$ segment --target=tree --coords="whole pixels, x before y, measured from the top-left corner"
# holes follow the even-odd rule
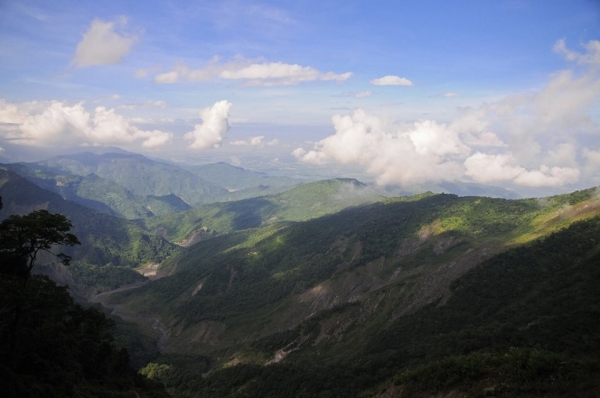
[[[26,268],[24,278],[26,283],[34,266],[40,251],[48,252],[60,258],[64,265],[68,265],[71,258],[63,253],[54,254],[51,249],[53,245],[62,245],[72,246],[80,243],[76,236],[68,232],[72,227],[71,222],[64,216],[60,214],[52,214],[45,210],[39,210],[25,215],[12,215],[0,223],[0,254],[4,257],[24,261]]]

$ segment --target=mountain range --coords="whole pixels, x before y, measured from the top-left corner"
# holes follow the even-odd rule
[[[73,285],[72,291],[116,317],[115,337],[146,376],[161,381],[173,397],[377,396],[381,397],[536,396],[594,396],[600,381],[600,289],[600,198],[596,188],[542,198],[508,199],[426,192],[414,196],[388,197],[394,188],[386,192],[353,179],[332,179],[299,184],[297,179],[270,176],[224,164],[181,167],[126,153],[68,155],[37,163],[4,165],[0,170],[0,192],[4,205],[0,218],[42,208],[67,215],[83,245],[73,248],[71,270],[52,265],[43,271]],[[490,192],[495,189],[454,184],[446,190]],[[151,199],[165,204],[159,212]],[[264,195],[234,200],[238,195]]]

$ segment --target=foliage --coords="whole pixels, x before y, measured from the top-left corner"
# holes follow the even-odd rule
[[[107,265],[100,267],[78,262],[74,262],[69,269],[72,275],[80,282],[87,286],[102,289],[115,289],[125,285],[144,282],[146,278],[129,267]]]
[[[129,360],[127,352],[116,347],[108,333],[111,323],[103,314],[94,309],[84,309],[74,303],[64,287],[59,287],[45,277],[32,276],[27,289],[23,290],[17,280],[9,276],[0,275],[0,387],[5,397],[82,397],[97,396],[128,397],[134,391],[145,397],[162,397],[166,396],[160,385],[151,383],[138,376],[128,367]],[[17,306],[22,306],[17,339],[13,340],[8,337]]]
[[[66,287],[59,287],[45,276],[29,276],[39,251],[49,251],[53,244],[73,245],[79,243],[76,237],[68,232],[73,227],[66,217],[41,210],[22,216],[12,216],[0,223],[0,263],[4,264],[0,272],[0,389],[5,397],[77,397],[100,396],[125,397],[129,395],[163,397],[167,396],[161,386],[147,381],[135,374],[129,366],[129,356],[126,350],[116,348],[108,331],[112,324],[102,313],[94,309],[84,309],[75,303],[68,293]],[[24,264],[27,268],[27,275],[17,275],[6,265]]]
[[[80,244],[76,236],[70,233],[72,226],[71,222],[64,216],[60,214],[52,214],[45,210],[39,210],[22,216],[18,215],[12,215],[0,223],[0,252],[26,259],[27,272],[25,280],[29,278],[40,251],[51,252],[53,245],[72,246]],[[64,265],[68,265],[70,257],[60,252],[57,256],[62,259]]]
[[[402,395],[407,397],[436,393],[456,389],[467,393],[467,397],[478,397],[486,390],[500,397],[531,396],[543,396],[547,394],[559,394],[565,396],[585,396],[599,386],[594,380],[600,371],[600,361],[575,359],[564,354],[535,349],[512,348],[504,352],[476,352],[461,356],[454,356],[442,359],[404,371],[394,379],[394,383],[402,386]]]

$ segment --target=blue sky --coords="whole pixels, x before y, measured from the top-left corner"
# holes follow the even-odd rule
[[[103,1],[4,1],[0,4],[0,156],[7,162],[60,150],[68,146],[113,145],[145,154],[195,162],[227,159],[243,165],[246,160],[260,155],[265,166],[277,166],[278,162],[339,170],[358,170],[379,183],[405,185],[446,180],[470,181],[518,188],[569,187],[599,184],[600,156],[599,122],[600,2],[589,0],[559,1],[296,1],[292,2],[212,1]]]

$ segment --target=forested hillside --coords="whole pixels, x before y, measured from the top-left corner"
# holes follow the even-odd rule
[[[221,235],[233,231],[254,228],[283,221],[302,221],[333,213],[348,207],[357,206],[375,202],[384,198],[378,192],[354,179],[330,179],[298,185],[282,193],[229,202],[206,205],[183,212],[139,221],[140,225],[148,230],[155,231],[171,241],[185,242],[189,244],[209,236]]]
[[[354,396],[374,394],[382,388],[397,396],[403,391],[465,391],[476,395],[486,388],[507,384],[497,392],[506,396],[528,391],[541,395],[543,391],[564,396],[577,385],[582,394],[593,386],[597,363],[584,356],[598,346],[597,311],[594,306],[598,244],[596,238],[600,205],[594,189],[544,199],[512,200],[437,195],[392,199],[303,222],[271,224],[262,228],[239,231],[198,243],[168,260],[163,267],[172,275],[111,297],[109,305],[120,304],[135,313],[151,311],[161,319],[163,352],[195,354],[198,360],[164,357],[149,369],[165,381],[173,393],[185,396],[199,391],[208,396],[279,396],[286,391],[295,396]],[[518,364],[547,367],[540,376],[501,372]],[[185,377],[202,363],[213,363],[210,375],[202,380]],[[582,317],[555,305],[558,301],[578,303]],[[472,376],[473,369],[480,360],[485,365]],[[557,233],[576,221],[590,219]],[[564,383],[553,383],[555,377],[564,378]],[[548,292],[562,291],[556,299]],[[568,274],[578,275],[569,282]]]

